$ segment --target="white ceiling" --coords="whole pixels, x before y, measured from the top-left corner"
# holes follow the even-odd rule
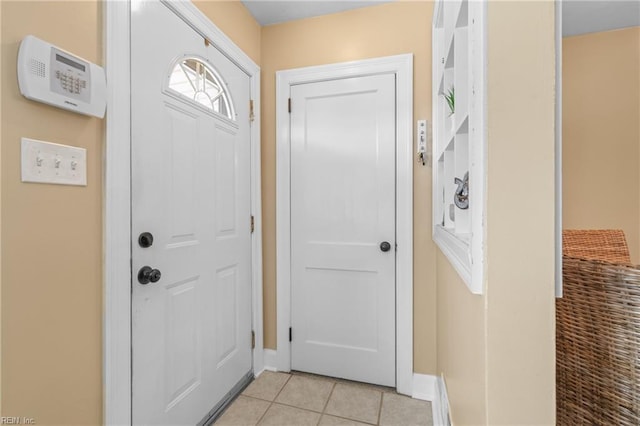
[[[242,2],[260,24],[264,26],[299,19],[324,15],[364,7],[387,3],[394,0],[375,0],[371,1],[359,0],[338,1],[322,0],[292,0],[284,1],[262,0],[242,0]]]
[[[640,0],[564,0],[562,14],[563,36],[570,36],[594,32],[604,31],[635,26],[640,26]]]

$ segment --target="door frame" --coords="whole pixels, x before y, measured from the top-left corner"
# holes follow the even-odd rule
[[[277,324],[277,339],[276,368],[280,371],[291,371],[291,345],[288,338],[291,324],[291,245],[290,188],[290,116],[288,110],[290,86],[329,80],[392,73],[396,75],[396,241],[396,388],[399,393],[411,395],[413,388],[413,166],[413,53],[393,56],[286,70],[276,72],[276,228]]]
[[[103,309],[103,423],[109,425],[123,425],[132,423],[131,306],[131,172],[130,65],[130,0],[103,2],[103,21],[105,48],[103,54],[107,80],[107,116],[105,129],[103,203],[104,278]],[[262,253],[261,179],[260,126],[260,68],[229,38],[216,26],[191,2],[159,0],[185,21],[247,74],[250,78],[250,89],[254,107],[254,119],[250,126],[251,154],[251,212],[255,219],[252,240],[252,324],[255,335],[255,347],[253,351],[253,372],[260,375],[264,368],[263,354]]]

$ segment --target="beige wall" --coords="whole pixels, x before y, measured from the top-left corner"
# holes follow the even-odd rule
[[[640,27],[563,38],[563,227],[567,229],[585,229],[622,228],[625,233],[633,262],[640,264]]]
[[[442,255],[438,255],[438,371],[444,373],[449,389],[453,419],[456,425],[513,425],[517,424],[546,425],[555,423],[554,221],[554,2],[489,2],[488,15],[488,119],[486,280],[485,295],[472,296]]]
[[[101,342],[102,316],[102,172],[103,120],[83,116],[27,100],[20,95],[17,84],[16,61],[19,42],[26,34],[33,34],[100,64],[102,52],[102,20],[101,5],[95,1],[79,2],[20,2],[2,1],[2,144],[1,148],[2,244],[2,415],[34,417],[39,424],[98,424],[102,416],[102,346]],[[20,178],[20,137],[27,137],[87,148],[88,187],[77,187],[21,183]]]
[[[472,294],[444,255],[438,249],[437,260],[437,350],[437,373],[444,375],[447,388],[452,419],[455,425],[485,425],[486,411],[486,378],[485,355],[486,346],[485,337],[485,298]]]
[[[555,79],[555,33],[554,2],[512,1],[490,3],[488,18],[488,115],[487,286],[486,301],[487,353],[487,423],[491,425],[508,425],[521,424],[550,425],[555,423],[555,360],[554,213]]]
[[[399,2],[264,27],[262,31],[262,124],[263,218],[265,347],[276,348],[276,339],[275,178],[275,72],[279,70],[407,53],[414,53],[414,118],[431,118],[431,31],[432,2]],[[416,161],[414,170],[414,371],[422,373],[435,373],[435,249],[431,239],[431,203],[430,198],[431,168],[418,166]]]
[[[239,0],[195,0],[194,4],[224,33],[253,60],[256,64],[260,65],[261,61],[261,26]]]
[[[19,41],[27,34],[33,34],[97,63],[102,64],[102,3],[96,1],[66,2],[4,1],[0,2],[1,30],[1,86],[0,209],[2,242],[1,279],[2,287],[1,326],[2,416],[33,416],[38,424],[79,425],[101,424],[102,416],[102,179],[103,120],[83,116],[27,100],[18,93],[16,71],[16,59]],[[22,136],[87,148],[88,187],[29,184],[20,183],[20,140]],[[238,1],[198,4],[255,62],[260,61],[260,27]]]

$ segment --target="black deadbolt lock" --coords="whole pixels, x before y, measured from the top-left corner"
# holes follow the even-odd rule
[[[148,284],[149,282],[154,283],[160,280],[161,276],[161,272],[157,269],[154,269],[148,266],[143,266],[140,270],[138,274],[138,280],[140,284]]]
[[[389,242],[385,241],[383,241],[380,245],[380,247],[381,251],[386,252],[390,250],[391,246]]]
[[[154,239],[152,234],[148,232],[144,232],[139,235],[138,241],[139,245],[143,248],[147,248],[151,246],[152,246],[153,242]]]

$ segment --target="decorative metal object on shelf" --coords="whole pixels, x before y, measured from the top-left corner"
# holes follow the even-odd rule
[[[461,209],[468,209],[469,205],[468,192],[469,172],[466,172],[462,180],[458,178],[455,178],[454,181],[458,186],[455,192],[454,198],[454,202],[457,207]]]

